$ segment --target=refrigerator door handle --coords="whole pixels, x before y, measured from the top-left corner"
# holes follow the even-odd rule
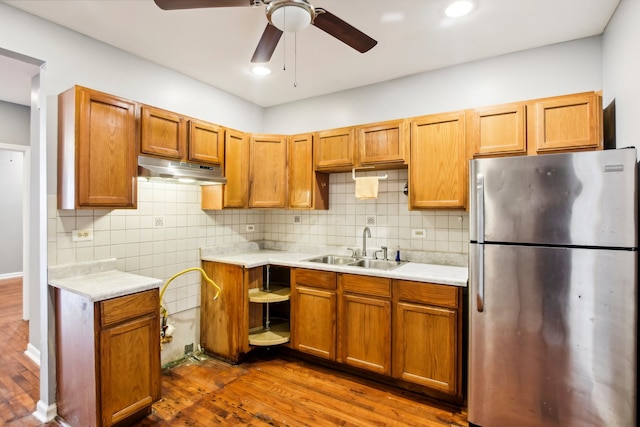
[[[484,218],[484,175],[479,172],[476,176],[476,224],[478,248],[477,252],[477,266],[478,270],[476,303],[478,312],[484,312],[484,239],[485,235],[484,228],[485,223]]]

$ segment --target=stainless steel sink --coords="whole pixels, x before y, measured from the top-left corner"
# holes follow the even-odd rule
[[[385,270],[390,270],[398,267],[403,263],[401,262],[392,261],[388,260],[368,259],[358,259],[355,263],[350,265],[366,268]]]
[[[387,260],[381,260],[369,258],[361,258],[339,255],[324,255],[304,260],[310,262],[338,265],[360,267],[369,269],[390,270],[398,267],[405,262],[399,262]]]
[[[344,265],[348,265],[358,260],[353,257],[349,256],[333,255],[325,255],[323,256],[317,257],[305,260],[309,262],[314,262],[327,264]]]

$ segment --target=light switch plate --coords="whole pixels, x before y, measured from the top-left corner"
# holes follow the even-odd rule
[[[247,224],[246,227],[246,232],[254,232],[255,230],[255,225],[251,224],[252,225]]]

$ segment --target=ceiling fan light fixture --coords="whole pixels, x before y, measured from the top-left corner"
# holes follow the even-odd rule
[[[312,23],[315,17],[315,11],[312,5],[305,1],[301,0],[274,0],[266,7],[266,14],[270,23],[282,31],[291,32],[297,32],[303,30]]]
[[[251,72],[255,75],[261,76],[265,76],[271,74],[271,69],[263,65],[256,65],[252,67],[251,68]]]
[[[448,6],[445,11],[446,16],[453,18],[461,17],[466,15],[470,13],[474,6],[473,2],[468,0],[458,0],[460,1],[455,1]]]

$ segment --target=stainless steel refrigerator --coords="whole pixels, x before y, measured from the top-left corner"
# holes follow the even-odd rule
[[[471,424],[486,427],[537,426],[587,427],[636,426],[637,282],[638,251],[637,206],[637,172],[636,149],[471,160],[470,165],[469,330],[468,419]]]

